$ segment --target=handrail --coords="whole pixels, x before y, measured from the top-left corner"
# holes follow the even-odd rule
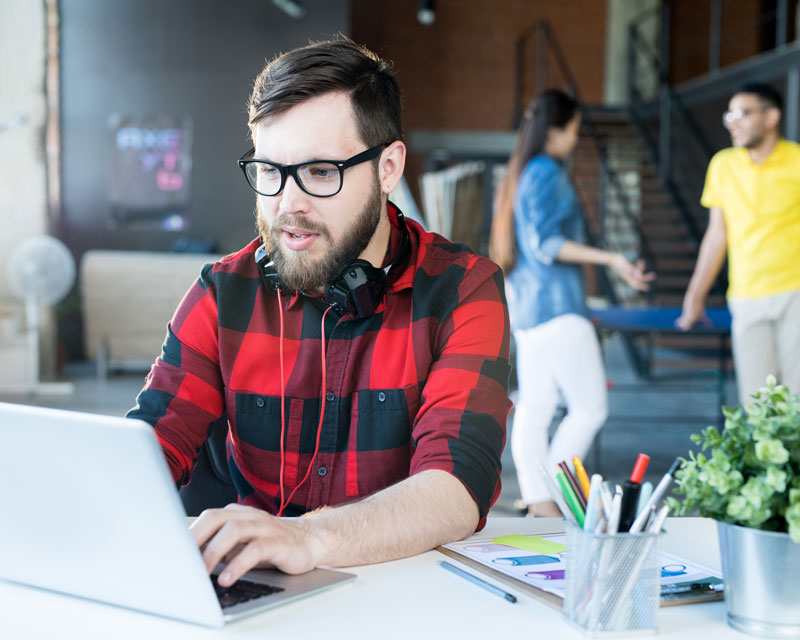
[[[601,138],[590,118],[589,110],[580,97],[578,88],[557,38],[550,28],[546,20],[539,21],[546,44],[552,51],[558,67],[565,80],[572,89],[572,93],[579,105],[586,131],[595,146],[604,175],[615,190],[621,204],[625,216],[636,230],[639,237],[642,255],[649,264],[654,264],[654,254],[648,243],[640,225],[638,217],[634,215],[632,206],[624,190],[619,182],[618,175],[609,165],[606,147],[601,142]],[[598,221],[602,226],[602,220]]]
[[[524,75],[524,48],[532,36],[536,35],[538,48],[537,54],[537,85],[546,86],[547,54],[551,52],[569,92],[578,102],[586,132],[594,145],[598,158],[604,180],[613,187],[624,216],[638,236],[640,254],[650,266],[655,263],[655,255],[649,244],[627,195],[620,183],[618,175],[609,165],[606,147],[601,143],[601,138],[591,120],[588,108],[580,98],[579,91],[573,75],[559,42],[546,20],[541,20],[522,32],[517,40],[515,48],[515,94],[514,127],[518,126],[524,106],[522,102],[522,79]],[[597,220],[600,231],[596,234],[587,221],[585,226],[590,242],[598,246],[605,246],[605,240],[602,236],[603,219],[599,205]],[[604,270],[598,270],[598,277],[611,303],[618,304],[618,299],[611,282]]]
[[[629,71],[629,80],[630,86],[629,95],[631,116],[641,135],[652,159],[657,164],[661,161],[656,143],[644,125],[642,113],[637,105],[634,62],[637,52],[637,48],[643,48],[644,41],[639,37],[637,27],[632,23],[629,27],[629,40],[631,67]],[[710,160],[713,152],[710,144],[683,103],[668,84],[662,81],[662,88],[666,93],[672,107],[671,112],[679,113],[691,136],[700,147],[706,157],[706,161]],[[670,193],[687,228],[695,242],[699,243],[702,238],[702,233],[685,201],[670,176],[668,171],[664,183]],[[657,60],[653,54],[652,48],[648,46],[644,58],[658,74],[661,70]]]

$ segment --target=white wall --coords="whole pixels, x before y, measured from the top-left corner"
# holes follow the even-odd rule
[[[607,27],[605,63],[604,102],[609,105],[621,105],[627,103],[627,59],[628,25],[631,19],[635,18],[642,13],[659,5],[659,0],[608,0],[607,9]],[[651,44],[656,42],[657,37],[658,19],[647,20],[647,32],[641,35],[650,40]]]
[[[45,20],[43,0],[3,0],[0,24],[0,123],[0,230],[0,304],[12,297],[6,281],[6,263],[10,253],[24,238],[45,232],[47,223],[46,200],[46,185],[43,141],[45,117],[44,77],[45,67]],[[24,123],[15,122],[18,116],[25,117]]]

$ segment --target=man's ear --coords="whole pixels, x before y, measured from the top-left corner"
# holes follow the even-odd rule
[[[395,189],[403,174],[406,156],[406,145],[401,141],[395,141],[386,148],[381,155],[378,170],[382,193],[388,194]]]
[[[781,116],[781,112],[778,108],[774,107],[770,107],[766,109],[765,115],[766,123],[767,128],[773,129],[778,129],[780,124]]]

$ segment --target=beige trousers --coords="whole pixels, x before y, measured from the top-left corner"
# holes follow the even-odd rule
[[[800,394],[800,291],[791,291],[764,297],[729,299],[728,303],[732,317],[732,344],[740,404],[748,403],[752,394],[764,384],[768,374],[774,374],[779,382],[787,385],[793,394]]]

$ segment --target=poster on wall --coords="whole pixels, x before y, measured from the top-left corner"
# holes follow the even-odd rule
[[[190,200],[191,174],[192,123],[189,117],[148,116],[140,117],[113,115],[109,120],[112,144],[109,184],[109,198],[110,206],[109,225],[115,228],[160,229],[167,231],[181,231],[188,226],[187,214]]]

